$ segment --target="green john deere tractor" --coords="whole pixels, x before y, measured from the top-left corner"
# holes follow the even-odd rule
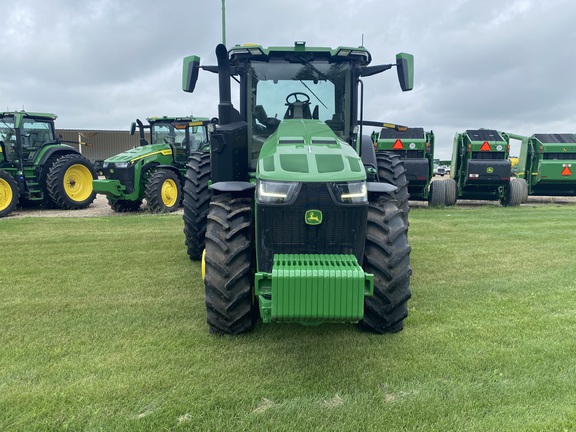
[[[463,133],[457,133],[454,142],[450,179],[435,181],[431,183],[432,202],[438,205],[444,204],[448,206],[455,205],[458,199],[487,200],[499,200],[503,206],[516,206],[522,203],[525,195],[525,186],[523,180],[511,177],[511,163],[509,159],[509,136],[505,133],[487,129],[480,129],[476,130],[467,130]]]
[[[576,196],[576,134],[567,133],[535,134],[530,137],[509,134],[513,138],[520,139],[522,142],[518,167],[517,177],[526,183],[526,199],[528,195],[553,196]]]
[[[396,127],[383,128],[380,132],[375,132],[372,137],[375,145],[377,159],[382,152],[399,154],[406,170],[405,179],[392,174],[396,179],[396,184],[400,187],[401,183],[407,185],[405,199],[420,200],[428,200],[430,204],[434,205],[430,191],[430,184],[434,174],[434,135],[432,131],[427,132],[422,128]],[[380,177],[385,173],[379,172]]]
[[[209,159],[207,129],[211,121],[205,118],[183,117],[149,117],[147,126],[139,120],[132,124],[130,133],[134,134],[138,127],[141,145],[104,160],[101,171],[105,179],[93,180],[94,190],[98,193],[105,194],[112,209],[117,212],[131,212],[139,209],[144,199],[147,201],[149,210],[153,212],[172,212],[178,209],[182,196],[182,186],[188,158],[192,155],[199,154],[200,158]],[[150,142],[145,139],[145,130],[149,130]]]
[[[58,117],[54,114],[19,111],[21,112],[0,112],[0,217],[6,216],[12,212],[18,203],[22,205],[40,205],[65,209],[79,209],[87,207],[93,202],[95,195],[92,186],[92,181],[96,176],[96,172],[91,162],[72,147],[63,143],[55,134],[54,120]]]
[[[362,79],[396,66],[402,90],[411,90],[413,81],[413,56],[399,53],[394,64],[370,66],[371,54],[364,48],[311,48],[297,41],[294,46],[265,48],[258,45],[236,46],[229,51],[221,44],[216,49],[218,66],[201,66],[198,56],[184,58],[183,90],[193,92],[200,68],[218,73],[220,100],[218,113],[220,125],[211,135],[211,197],[206,229],[203,271],[208,325],[212,333],[238,334],[250,330],[260,316],[264,322],[296,322],[311,325],[326,322],[356,322],[361,329],[378,333],[396,332],[402,329],[410,296],[410,247],[407,241],[407,227],[395,196],[397,187],[378,178],[379,165],[400,166],[399,156],[386,153],[377,161],[372,140],[362,135],[363,119],[357,117],[363,102]],[[231,103],[231,75],[239,84],[239,105],[237,110]],[[184,219],[185,233],[200,231],[192,219]],[[190,196],[184,195],[185,206]]]

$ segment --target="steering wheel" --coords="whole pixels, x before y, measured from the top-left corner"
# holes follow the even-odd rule
[[[294,92],[287,95],[286,100],[286,104],[287,106],[292,105],[297,102],[302,102],[300,103],[306,104],[310,103],[310,97],[308,94],[301,92]],[[300,100],[297,96],[302,96],[306,98],[305,100]],[[291,102],[289,101],[290,97],[294,97],[294,101]]]

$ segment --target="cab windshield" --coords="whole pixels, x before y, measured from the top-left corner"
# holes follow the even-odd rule
[[[154,123],[151,127],[151,142],[154,144],[167,144],[179,146],[182,146],[182,144],[186,139],[186,125],[182,125],[182,127],[175,127],[175,125],[171,123]]]
[[[21,132],[24,154],[32,152],[39,149],[43,144],[53,142],[55,141],[53,126],[53,122],[24,118],[22,124],[22,128]]]
[[[208,134],[205,126],[190,126],[188,122],[179,123],[159,122],[151,125],[151,136],[153,144],[167,144],[171,145],[177,149],[185,149],[186,152],[198,150],[208,144]]]
[[[250,109],[248,111],[248,124],[253,138],[252,149],[253,160],[265,139],[276,130],[280,121],[291,119],[315,119],[326,123],[338,135],[345,139],[349,135],[350,119],[346,108],[350,103],[349,91],[350,63],[331,63],[324,61],[293,63],[283,61],[257,62],[250,63],[248,78],[248,101]]]
[[[20,142],[23,160],[32,160],[39,149],[46,143],[50,143],[56,141],[52,122],[30,118],[24,118],[20,128]],[[3,144],[9,161],[17,159],[17,146],[18,146],[14,121],[14,117],[5,117],[0,120],[0,140]]]
[[[9,142],[15,142],[16,137],[15,139],[14,118],[12,117],[3,117],[0,121],[0,140],[6,144]]]
[[[14,117],[3,117],[0,121],[0,143],[3,147],[3,150],[8,161],[12,161],[17,159],[15,147],[16,147],[16,135],[14,125]]]

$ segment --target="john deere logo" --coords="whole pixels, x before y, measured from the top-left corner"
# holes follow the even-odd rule
[[[493,167],[487,167],[486,171],[488,174],[492,174],[494,171]]]
[[[311,225],[318,225],[322,223],[323,216],[321,211],[317,210],[307,210],[305,214],[305,220],[306,224]]]

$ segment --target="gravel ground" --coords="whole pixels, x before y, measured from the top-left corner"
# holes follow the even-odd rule
[[[37,217],[86,217],[109,216],[122,216],[132,214],[150,214],[147,210],[147,205],[145,200],[139,212],[131,213],[116,213],[109,206],[105,195],[97,195],[95,200],[87,209],[74,210],[70,210],[31,208],[18,208],[7,217],[10,218]],[[527,202],[521,206],[554,204],[563,205],[576,205],[576,197],[540,197],[530,196]],[[501,206],[497,201],[485,201],[459,200],[456,206],[463,206],[472,208],[480,206]],[[420,208],[429,206],[426,201],[410,201],[410,208]],[[174,214],[183,214],[183,209],[181,206]]]
[[[18,208],[9,215],[8,218],[39,217],[86,217],[109,216],[122,216],[130,214],[148,214],[146,201],[141,205],[141,211],[129,213],[116,213],[109,206],[105,195],[98,194],[92,204],[87,209],[72,210],[50,209],[44,209],[35,207],[27,208]],[[183,208],[181,207],[173,214],[183,214]]]
[[[521,205],[521,207],[530,206],[539,206],[552,204],[565,205],[576,205],[576,197],[561,197],[539,196],[529,196],[527,202]],[[473,200],[458,200],[456,206],[460,207],[473,208],[481,206],[493,206],[500,207],[499,201]],[[410,208],[416,208],[427,207],[428,205],[426,201],[409,201]]]

